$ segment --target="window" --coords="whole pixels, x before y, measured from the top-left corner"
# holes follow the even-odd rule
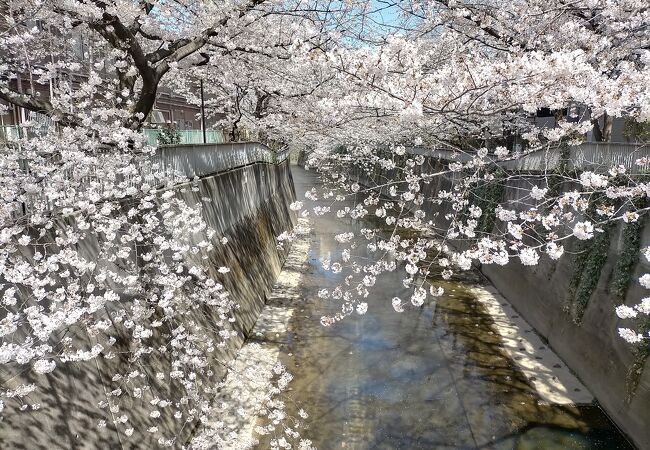
[[[152,110],[151,114],[150,115],[150,122],[153,124],[163,124],[165,123],[165,119],[162,111],[158,110]]]

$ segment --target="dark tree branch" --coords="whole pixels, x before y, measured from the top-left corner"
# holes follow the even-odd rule
[[[51,117],[60,124],[66,126],[74,126],[78,125],[78,120],[73,115],[59,111],[47,100],[37,98],[31,95],[16,92],[9,89],[4,90],[0,89],[0,99],[4,100],[10,103],[34,112],[45,114]]]

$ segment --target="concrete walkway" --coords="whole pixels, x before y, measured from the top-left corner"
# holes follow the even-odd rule
[[[217,405],[221,403],[238,406],[234,414],[230,407],[214,420],[203,425],[190,450],[250,448],[258,443],[258,437],[254,432],[255,427],[260,424],[258,417],[267,404],[266,397],[270,383],[274,377],[274,367],[278,361],[281,349],[288,335],[288,325],[301,301],[301,277],[307,266],[306,262],[309,246],[309,231],[308,221],[300,219],[296,228],[296,239],[293,243],[276,282],[267,298],[267,302],[248,339],[230,366],[227,376],[219,387],[219,394],[213,403]]]

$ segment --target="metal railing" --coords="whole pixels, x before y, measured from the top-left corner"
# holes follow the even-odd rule
[[[624,165],[628,170],[634,168],[637,160],[644,157],[650,159],[650,145],[643,144],[629,143],[586,142],[576,146],[570,146],[566,155],[567,169],[602,171],[608,171],[613,165]],[[553,148],[524,153],[507,161],[500,161],[496,164],[508,170],[542,172],[556,169],[560,164],[562,156],[562,150],[558,148]],[[470,153],[466,153],[443,149],[412,148],[407,151],[412,154],[419,154],[436,159],[447,161],[468,162],[475,156]],[[642,170],[641,166],[636,169]]]
[[[22,137],[31,137],[37,134],[32,127],[13,125],[4,125],[0,127],[0,142],[9,143],[17,142]],[[202,130],[177,130],[178,136],[180,140],[180,144],[199,144],[203,143],[203,134]],[[162,130],[159,129],[143,129],[142,132],[144,136],[146,144],[152,146],[158,146],[158,136]],[[224,143],[225,139],[223,131],[219,130],[206,130],[206,142],[212,144],[217,144]]]
[[[622,165],[629,169],[634,167],[637,159],[644,158],[650,158],[650,146],[642,144],[586,142],[579,146],[571,148],[571,155],[569,159],[575,168],[585,169],[586,168],[605,167],[606,170],[615,165]]]
[[[0,142],[13,142],[19,139],[20,134],[20,130],[18,126],[10,126],[0,126]]]
[[[284,147],[277,151],[272,150],[262,143],[256,142],[237,142],[239,143],[173,145],[159,147],[152,159],[152,167],[175,176],[181,175],[190,179],[209,175],[256,163],[278,164],[286,160],[289,153],[288,148]]]
[[[22,138],[32,138],[44,135],[52,131],[53,127],[49,126],[31,126],[9,125],[2,125],[0,128],[0,143],[10,144],[18,142]]]
[[[180,140],[180,144],[203,144],[203,134],[202,130],[175,130]],[[211,144],[220,144],[225,142],[225,138],[223,132],[220,130],[206,130],[206,143]],[[145,139],[147,145],[156,146],[158,145],[158,136],[162,130],[159,129],[144,129],[143,132]]]
[[[242,143],[178,145],[158,147],[153,155],[141,162],[136,173],[126,178],[120,174],[114,181],[118,182],[125,191],[130,187],[138,187],[144,182],[152,186],[167,187],[172,185],[258,163],[279,164],[287,160],[289,155],[288,147],[284,147],[277,151],[272,150],[262,143],[256,142],[240,142]],[[102,178],[93,171],[81,177],[77,177],[74,169],[67,168],[56,172],[59,184],[63,180],[74,180],[74,189],[77,193],[91,190],[102,197],[109,194],[104,191]],[[24,202],[13,205],[10,217],[17,218],[32,214],[33,209],[52,211],[61,205],[55,204],[43,191],[24,195]],[[30,172],[28,161],[22,161],[21,170]],[[168,180],[172,183],[161,183],[161,180]]]

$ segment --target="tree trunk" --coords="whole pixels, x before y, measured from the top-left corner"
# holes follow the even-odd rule
[[[601,118],[592,119],[591,122],[593,126],[593,135],[594,141],[599,142],[609,142],[611,138],[611,135],[613,123],[613,118],[606,113],[604,113],[602,117],[603,121],[602,127],[600,121]]]
[[[602,132],[603,141],[607,142],[611,142],[611,138],[613,123],[613,117],[606,114],[604,116],[603,134]]]

